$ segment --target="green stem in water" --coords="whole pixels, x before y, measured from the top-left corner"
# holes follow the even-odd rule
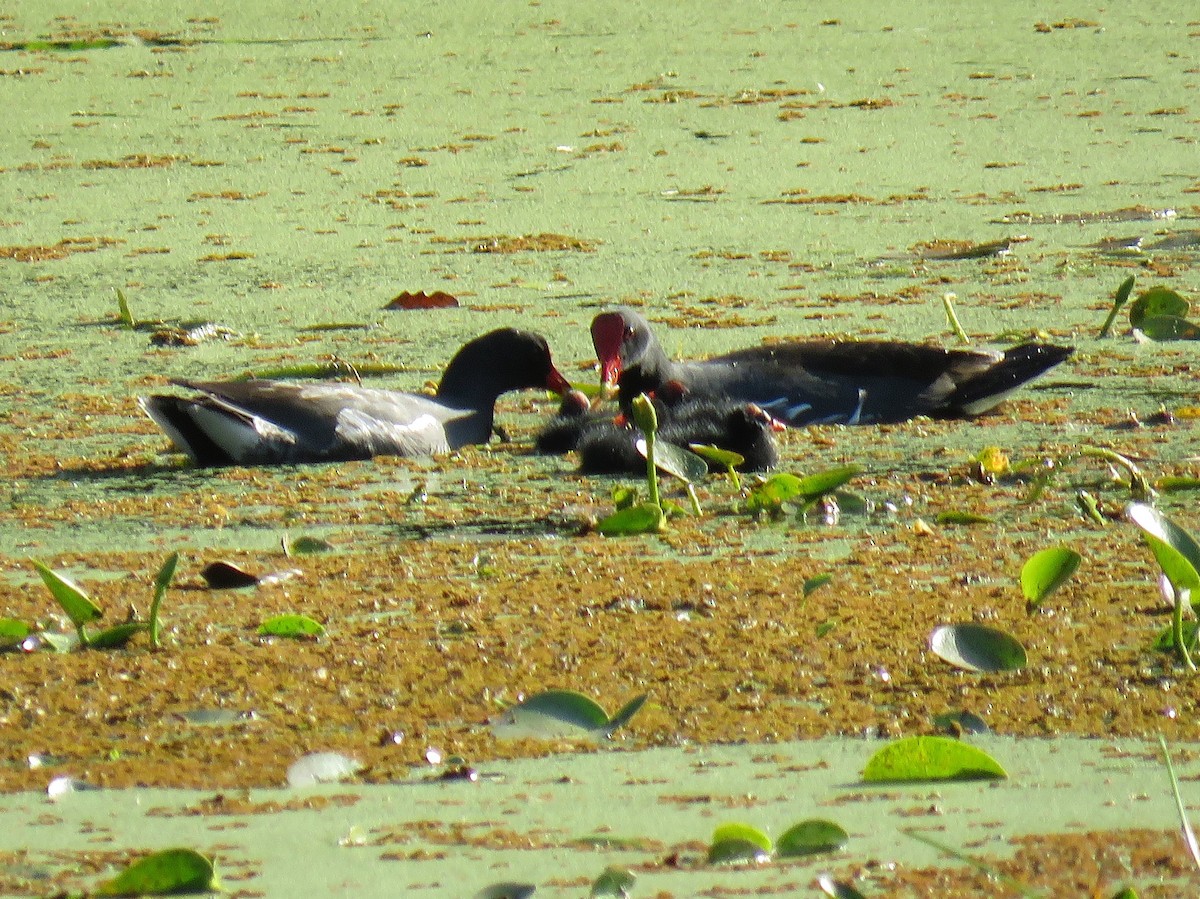
[[[953,293],[944,293],[942,300],[946,315],[953,332],[963,345],[970,345],[970,340],[960,324],[953,303],[957,296]]]

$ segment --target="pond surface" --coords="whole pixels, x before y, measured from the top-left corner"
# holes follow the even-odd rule
[[[340,750],[365,762],[367,782],[404,781],[432,748],[480,763],[541,757],[561,746],[495,740],[486,722],[518,697],[554,687],[583,691],[609,708],[648,691],[625,747],[728,745],[742,762],[788,739],[931,733],[933,713],[971,710],[1004,736],[1200,740],[1192,679],[1150,643],[1169,620],[1149,552],[1119,514],[1130,495],[1100,460],[1072,456],[1081,446],[1107,447],[1136,461],[1151,479],[1197,476],[1195,343],[1136,344],[1123,313],[1111,339],[1095,337],[1120,282],[1197,294],[1199,24],[1164,2],[1121,11],[1074,7],[1052,20],[1013,6],[946,10],[932,4],[701,4],[685,11],[620,3],[495,3],[480,11],[346,4],[189,7],[100,4],[1,8],[0,88],[13,115],[0,138],[0,455],[0,612],[44,628],[67,628],[28,562],[42,560],[82,582],[113,622],[148,608],[155,571],[171,551],[183,559],[164,606],[167,649],[5,656],[0,712],[8,736],[0,789],[39,792],[59,772],[110,788],[142,785],[211,791],[278,786],[289,763],[305,751]],[[666,535],[605,541],[588,524],[612,509],[612,479],[577,477],[572,460],[531,456],[532,436],[555,405],[539,393],[503,399],[499,417],[510,439],[438,460],[206,471],[185,468],[134,399],[177,378],[211,378],[330,360],[395,369],[370,383],[419,390],[466,339],[505,323],[544,332],[571,380],[596,382],[587,322],[616,302],[641,306],[672,355],[696,357],[787,335],[885,336],[953,344],[942,301],[947,293],[973,343],[1001,343],[1033,335],[1076,346],[1075,357],[992,414],[974,421],[792,431],[781,441],[782,468],[804,474],[851,461],[864,467],[839,515],[752,520],[726,480],[701,484],[702,517],[676,520]],[[1031,664],[1017,674],[954,671],[926,650],[934,626],[973,619],[1010,631],[1026,644]],[[1060,542],[1084,555],[1078,575],[1030,616],[1017,579],[1026,557]],[[198,572],[217,558],[284,579],[249,591],[209,591]],[[258,638],[258,623],[281,612],[305,612],[329,628],[316,644]],[[383,311],[399,292],[440,290],[458,297],[457,309]],[[984,483],[971,461],[987,446],[1033,468]],[[162,346],[154,332],[210,322],[228,333],[192,346]],[[1195,530],[1194,493],[1161,495],[1162,509]],[[117,37],[116,46],[29,47],[29,40]],[[316,556],[284,555],[293,538],[320,537],[333,548]],[[1107,527],[1083,517],[1075,501],[1081,488],[1099,497]],[[996,242],[1008,252],[948,260],[937,251]],[[1164,795],[1162,769],[1148,763],[1146,794]],[[1038,496],[1030,482],[1048,459],[1057,472]],[[217,729],[192,723],[209,710],[235,718]],[[987,515],[990,524],[945,524],[954,512]],[[120,324],[117,290],[143,328]],[[53,825],[18,846],[51,845]],[[1164,834],[1176,826],[1169,814],[1144,825]],[[826,573],[830,584],[806,596],[804,582]],[[57,764],[31,770],[27,757],[48,754]]]

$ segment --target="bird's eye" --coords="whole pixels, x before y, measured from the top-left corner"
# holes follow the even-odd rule
[[[635,331],[634,326],[630,325],[626,326],[624,334],[625,339],[629,339],[635,336]]]

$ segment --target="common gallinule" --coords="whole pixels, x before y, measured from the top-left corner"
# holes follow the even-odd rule
[[[659,424],[658,438],[683,447],[693,444],[711,445],[736,452],[745,459],[738,470],[761,471],[774,467],[778,458],[771,432],[784,427],[754,404],[712,399],[679,399],[664,391],[671,401],[656,396],[654,401]],[[626,417],[590,411],[587,398],[576,390],[565,396],[558,415],[547,424],[536,439],[535,448],[540,453],[561,453],[578,450],[581,472],[593,474],[643,473],[646,461],[635,446],[643,434],[629,423]]]
[[[192,397],[157,395],[139,398],[139,404],[180,449],[201,465],[247,464],[253,465],[363,459],[378,455],[428,456],[487,441],[492,434],[495,402],[500,395],[516,389],[543,387],[563,394],[570,386],[553,365],[547,341],[537,334],[504,327],[465,343],[446,368],[435,397],[370,388],[340,382],[296,383],[262,380],[214,382],[177,381],[200,394]]]
[[[673,362],[667,357],[644,318],[632,309],[621,308],[598,315],[592,322],[591,333],[606,385],[617,384],[623,409],[640,393],[654,391],[667,382],[678,382],[688,396],[722,398],[755,403],[771,415],[792,426],[820,423],[864,424],[898,422],[920,415],[936,417],[974,416],[992,408],[1025,383],[1068,358],[1074,348],[1031,342],[1002,351],[946,349],[920,344],[891,341],[800,340],[749,348],[699,362]]]

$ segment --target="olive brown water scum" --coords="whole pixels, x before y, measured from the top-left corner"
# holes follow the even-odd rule
[[[463,6],[158,4],[0,4],[0,457],[0,615],[52,634],[73,630],[30,564],[35,558],[79,582],[113,623],[148,614],[155,572],[172,551],[182,560],[162,605],[163,645],[156,651],[140,633],[124,649],[2,653],[0,788],[7,792],[0,892],[32,895],[83,888],[168,835],[133,826],[149,805],[196,809],[195,821],[295,812],[287,840],[348,841],[335,883],[387,892],[377,873],[355,872],[354,851],[387,861],[419,895],[468,895],[491,881],[530,879],[546,895],[580,895],[607,864],[634,866],[666,897],[712,889],[815,890],[816,866],[717,874],[696,860],[716,824],[770,804],[754,765],[800,771],[846,763],[840,780],[780,788],[799,810],[768,816],[774,828],[865,802],[846,850],[821,864],[876,895],[977,894],[987,886],[898,832],[931,825],[942,842],[977,849],[1030,888],[1112,895],[1125,882],[1152,896],[1196,890],[1154,739],[1173,746],[1188,800],[1197,741],[1195,676],[1152,643],[1171,620],[1153,556],[1121,512],[1131,497],[1127,468],[1081,448],[1121,454],[1158,489],[1155,504],[1185,528],[1197,528],[1196,343],[1136,341],[1124,308],[1107,338],[1097,336],[1120,283],[1198,293],[1200,19],[1183,4],[1063,8],[1052,18],[1028,5],[730,4],[655,5],[545,1]],[[702,514],[673,518],[663,535],[603,538],[593,529],[627,479],[579,477],[573,458],[533,456],[532,439],[556,403],[539,392],[509,395],[498,406],[505,439],[440,458],[269,468],[191,469],[136,407],[136,396],[185,380],[317,365],[373,385],[420,391],[465,340],[506,323],[544,333],[571,381],[598,382],[587,323],[616,303],[639,307],[673,357],[697,357],[796,335],[955,342],[947,301],[973,345],[993,347],[1032,337],[1077,347],[1070,360],[981,419],[792,430],[780,438],[781,470],[805,475],[848,463],[863,467],[837,504],[751,517],[731,481],[715,475],[696,486]],[[853,782],[878,740],[939,732],[933,716],[963,711],[984,719],[1016,782],[1044,770],[1115,807],[1150,802],[1144,817],[1050,816],[987,834],[997,788],[958,785],[887,794],[888,812]],[[498,739],[488,723],[520,698],[553,688],[583,692],[610,710],[644,692],[648,703],[609,743]],[[225,886],[245,896],[298,888],[272,878],[300,864],[273,842],[195,827],[170,837],[231,860]],[[972,621],[1003,629],[1024,643],[1029,663],[1018,672],[962,672],[928,650],[936,625]],[[354,786],[312,796],[278,791],[293,760],[322,750],[361,762]],[[1018,580],[1026,558],[1059,544],[1083,555],[1077,574],[1031,612]],[[520,804],[586,756],[602,768],[561,776],[588,822],[523,819]],[[459,764],[527,785],[490,819],[478,789],[426,780]],[[284,612],[310,615],[327,629],[316,641],[260,636],[259,624]],[[257,588],[211,590],[200,571],[221,559],[263,577]],[[386,808],[438,790],[458,804],[406,825]],[[694,797],[695,752],[737,772],[705,801]],[[384,310],[397,294],[441,291],[458,299],[451,308]],[[1133,780],[1087,779],[1116,737]],[[654,791],[633,821],[606,799],[622,782]],[[45,806],[46,783],[60,775],[106,789]],[[564,847],[594,828],[643,842],[583,850]],[[694,826],[653,832],[654,806],[693,810]],[[107,814],[110,848],[80,834]],[[382,812],[345,812],[389,789]],[[458,814],[489,826],[487,837],[453,826]],[[938,817],[946,803],[968,808],[962,825]],[[188,789],[142,799],[117,788]],[[677,482],[665,494],[690,506]]]

